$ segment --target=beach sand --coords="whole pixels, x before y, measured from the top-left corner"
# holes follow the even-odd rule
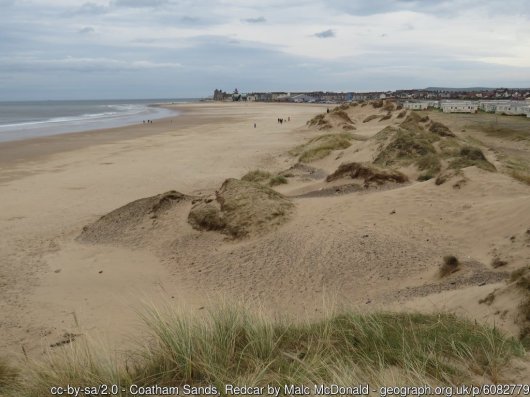
[[[472,319],[496,325],[516,335],[515,312],[503,312],[517,305],[516,295],[490,306],[477,303],[489,293],[504,286],[509,272],[529,262],[528,230],[530,226],[530,187],[500,172],[492,173],[471,166],[463,171],[466,182],[456,189],[451,182],[436,187],[433,180],[377,187],[348,194],[335,194],[338,184],[302,175],[275,189],[289,197],[297,208],[289,220],[272,232],[244,239],[231,239],[221,233],[197,231],[186,222],[192,200],[176,204],[162,217],[143,220],[130,234],[101,235],[97,243],[78,240],[83,228],[108,213],[135,200],[173,190],[195,197],[213,195],[226,178],[239,178],[251,169],[262,168],[274,173],[291,168],[298,160],[287,151],[324,132],[306,126],[306,121],[327,108],[321,105],[245,103],[204,103],[178,106],[184,113],[177,118],[157,121],[153,124],[77,134],[0,145],[0,193],[2,209],[0,216],[0,334],[0,352],[19,354],[22,346],[28,354],[38,355],[50,345],[62,342],[66,333],[98,335],[121,347],[141,330],[137,312],[145,304],[171,301],[200,311],[221,299],[241,301],[272,313],[286,313],[296,316],[318,316],[333,306],[353,308],[362,312],[376,309],[453,310]],[[310,164],[323,175],[331,174],[343,161],[371,161],[378,146],[368,139],[383,128],[401,122],[394,117],[388,120],[361,123],[375,109],[360,107],[350,112],[357,129],[351,146]],[[443,282],[438,278],[438,268],[444,255],[456,255],[465,265],[462,271]],[[506,267],[495,269],[489,265],[497,254],[510,259]],[[486,152],[489,159],[499,165],[494,153]],[[278,125],[277,117],[292,120]],[[527,141],[518,146],[528,151]]]
[[[152,253],[144,249],[133,250],[110,246],[84,246],[73,241],[83,226],[108,212],[133,200],[173,189],[190,194],[217,187],[228,177],[238,177],[254,167],[275,165],[281,167],[275,157],[302,140],[302,134],[298,129],[305,125],[306,120],[322,110],[322,106],[262,104],[210,104],[179,105],[182,116],[156,121],[152,124],[54,136],[0,144],[0,195],[1,199],[0,224],[0,315],[1,351],[21,351],[21,345],[29,351],[38,351],[59,339],[74,326],[74,313],[82,327],[125,336],[137,318],[135,311],[143,298],[147,301],[169,295],[188,298],[189,293],[181,293],[178,278]],[[291,116],[291,123],[278,126],[277,118]]]

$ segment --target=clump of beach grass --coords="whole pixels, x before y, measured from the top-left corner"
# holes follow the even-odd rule
[[[530,185],[530,173],[528,172],[517,170],[511,170],[510,173],[511,176],[515,179],[528,185]]]
[[[407,110],[401,110],[399,114],[398,114],[396,118],[400,119],[405,117],[407,112]]]
[[[269,186],[275,186],[283,184],[287,184],[288,182],[287,178],[283,175],[275,175],[269,179]]]
[[[241,179],[242,181],[246,181],[259,183],[266,184],[270,186],[276,186],[282,184],[287,184],[288,182],[287,178],[283,175],[274,175],[267,171],[257,169],[247,172]]]
[[[519,312],[518,318],[516,319],[520,327],[520,338],[525,347],[530,348],[530,265],[528,265],[513,271],[510,276],[510,281],[520,292],[523,298],[518,306]]]
[[[459,384],[480,376],[486,382],[496,383],[502,380],[502,374],[512,358],[525,354],[521,343],[506,337],[496,329],[476,324],[450,314],[370,313],[336,312],[318,320],[305,320],[271,319],[262,313],[251,312],[236,305],[224,305],[198,314],[178,311],[174,309],[147,309],[141,314],[149,333],[134,351],[119,354],[82,340],[27,366],[24,379],[7,397],[36,396],[48,395],[51,386],[64,385],[81,386],[103,384],[115,384],[119,386],[117,396],[126,396],[130,385],[172,387],[187,385],[198,388],[212,386],[223,396],[225,384],[264,386],[268,384],[282,387],[290,384],[339,383],[348,380],[347,384],[366,383],[376,387],[387,384],[388,371],[394,372],[396,383]]]
[[[449,165],[449,167],[455,169],[459,169],[471,166],[475,166],[484,170],[492,172],[496,171],[495,166],[488,161],[480,148],[475,147],[471,146],[465,146],[460,149],[459,156],[452,161]]]
[[[261,182],[267,180],[271,177],[271,173],[267,171],[257,169],[247,172],[241,179],[241,180],[253,182]]]
[[[339,133],[335,134],[327,134],[316,137],[308,141],[308,142],[293,149],[289,153],[292,155],[299,157],[299,161],[305,163],[317,160],[325,157],[335,150],[345,149],[351,146],[352,135],[349,133]]]
[[[320,130],[330,129],[333,127],[332,126],[327,118],[325,113],[322,113],[315,116],[306,123],[309,127],[315,126]]]
[[[440,172],[441,168],[441,163],[438,155],[434,153],[430,153],[421,157],[416,161],[416,165],[420,171],[424,172],[419,176],[418,180],[423,181],[428,180],[433,178]]]
[[[352,124],[354,123],[349,116],[343,109],[341,109],[335,110],[337,109],[333,110],[332,115],[334,115],[338,117],[348,124]]]
[[[15,369],[11,364],[9,364],[5,358],[0,358],[0,395],[10,389],[16,386],[20,374],[19,370]]]
[[[440,277],[445,277],[459,270],[460,270],[460,262],[456,256],[452,255],[448,255],[443,257],[443,262],[439,270]]]
[[[455,134],[452,132],[450,130],[447,126],[440,122],[433,121],[429,128],[429,131],[437,134],[441,136],[451,137],[455,137]]]
[[[388,169],[382,169],[372,164],[366,163],[361,163],[352,162],[348,163],[344,163],[339,166],[336,171],[329,175],[326,179],[327,183],[341,178],[348,177],[355,179],[364,179],[364,187],[369,187],[370,183],[375,183],[379,185],[389,182],[400,183],[404,183],[408,181],[408,177],[399,171]]]

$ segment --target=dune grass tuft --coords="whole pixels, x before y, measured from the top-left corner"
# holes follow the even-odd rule
[[[291,150],[289,153],[295,156],[299,156],[299,161],[306,163],[326,157],[328,155],[334,150],[344,149],[349,147],[353,138],[350,133],[338,133],[336,134],[327,134],[315,137],[306,143]]]
[[[460,149],[459,156],[452,161],[449,165],[450,168],[457,169],[473,166],[492,172],[496,171],[495,166],[488,161],[480,148],[469,146],[465,146]]]
[[[440,277],[444,277],[449,275],[459,270],[460,268],[460,264],[459,259],[452,255],[446,255],[448,256],[444,256],[442,265],[440,267]]]
[[[252,182],[261,182],[267,180],[271,177],[271,173],[267,171],[257,169],[248,172],[240,179],[242,180]]]
[[[530,173],[528,172],[516,170],[511,170],[510,173],[511,176],[515,179],[528,185],[530,185]]]
[[[74,386],[104,384],[119,384],[119,396],[125,396],[121,389],[127,390],[131,384],[181,387],[185,384],[195,387],[214,386],[221,395],[225,395],[224,384],[262,386],[269,384],[279,386],[294,384],[369,383],[373,386],[381,386],[387,382],[388,371],[393,371],[397,383],[453,384],[468,381],[477,374],[486,381],[495,382],[502,380],[502,373],[512,357],[524,355],[524,349],[517,341],[504,337],[498,330],[475,324],[449,314],[374,313],[370,314],[336,313],[317,321],[302,321],[272,320],[259,313],[232,306],[218,308],[199,315],[166,310],[149,309],[141,315],[149,331],[148,339],[138,344],[136,351],[118,354],[83,341],[79,341],[40,361],[28,365],[24,379],[8,397],[48,395],[51,386],[68,384]]]
[[[286,177],[282,175],[275,175],[269,179],[269,186],[275,186],[288,183],[288,181]]]
[[[0,395],[7,390],[12,388],[16,385],[19,375],[19,371],[9,364],[4,358],[0,358]]]
[[[387,182],[404,183],[408,181],[407,176],[400,172],[395,170],[381,169],[373,164],[352,162],[341,164],[336,171],[329,175],[326,179],[327,183],[341,178],[348,177],[354,179],[358,178],[364,180],[364,186],[368,188],[371,183],[375,183],[381,185]]]

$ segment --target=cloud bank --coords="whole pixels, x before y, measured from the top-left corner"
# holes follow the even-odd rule
[[[530,2],[523,0],[506,0],[501,3],[478,0],[329,0],[260,1],[256,0],[98,0],[83,1],[50,0],[0,0],[3,21],[0,27],[0,100],[119,97],[187,97],[209,95],[214,88],[232,89],[236,87],[243,91],[276,90],[323,90],[358,91],[435,86],[530,86]]]

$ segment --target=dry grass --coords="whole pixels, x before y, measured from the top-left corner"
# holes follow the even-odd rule
[[[292,155],[299,157],[299,161],[305,163],[317,160],[325,157],[335,150],[343,149],[347,148],[351,145],[352,135],[348,133],[338,133],[336,134],[328,134],[319,136],[312,139],[306,143],[295,148],[289,152]]]
[[[491,265],[493,268],[497,268],[505,266],[509,263],[508,262],[500,259],[500,258],[497,257],[492,260]]]
[[[452,132],[450,130],[447,126],[442,123],[434,121],[433,121],[429,128],[429,131],[445,137],[455,137],[455,134]]]
[[[294,210],[294,206],[291,201],[279,193],[258,183],[233,179],[227,179],[216,194],[216,200],[207,199],[196,202],[189,213],[188,222],[195,228],[201,230],[217,230],[236,238],[240,238],[264,233],[285,222]]]
[[[240,179],[244,181],[257,182],[262,182],[268,180],[272,176],[270,172],[262,170],[256,169],[257,170],[250,171],[245,174],[245,175]]]
[[[517,320],[520,327],[520,338],[525,347],[530,348],[530,265],[529,265],[512,272],[510,278],[511,283],[519,290],[523,297],[518,309],[519,309],[519,314]]]
[[[396,109],[396,105],[395,102],[386,100],[384,105],[382,109],[388,112],[391,112],[395,110]]]
[[[15,386],[16,386],[19,375],[19,371],[12,366],[4,359],[0,357],[0,395],[4,395],[2,394]]]
[[[460,263],[458,259],[454,256],[450,255],[446,256],[444,256],[442,265],[440,266],[439,273],[440,277],[445,277],[459,270],[460,270]]]
[[[458,157],[451,161],[448,167],[455,169],[460,169],[472,166],[475,166],[484,170],[492,172],[496,171],[495,166],[488,161],[480,148],[475,147],[471,146],[465,146],[460,149]]]
[[[420,130],[416,131],[412,131],[404,129],[399,129],[395,135],[391,138],[389,142],[377,156],[375,160],[376,163],[384,165],[391,165],[400,162],[412,162],[424,156],[437,153],[433,145],[432,146],[433,137]]]
[[[104,384],[118,384],[118,396],[128,396],[130,385],[170,387],[179,387],[182,395],[184,385],[198,388],[215,387],[214,394],[225,395],[225,384],[257,386],[275,385],[283,389],[284,385],[340,384],[345,385],[368,383],[373,387],[387,386],[389,370],[394,374],[393,384],[414,384],[447,385],[468,382],[477,377],[488,383],[499,382],[512,358],[524,355],[524,348],[516,341],[505,337],[496,329],[478,325],[449,314],[431,314],[387,313],[357,314],[349,312],[333,313],[317,321],[289,321],[285,319],[270,320],[260,313],[254,313],[237,306],[224,305],[198,315],[169,308],[161,310],[153,308],[143,312],[142,317],[149,331],[147,338],[139,343],[136,350],[119,354],[86,341],[79,341],[40,361],[26,364],[24,372],[24,380],[6,393],[6,397],[32,397],[47,396],[51,386],[82,386]]]
[[[503,119],[499,122],[492,122],[485,124],[480,124],[480,130],[490,136],[498,137],[503,139],[507,139],[519,141],[526,140],[530,140],[530,121],[526,120],[519,121],[518,123],[514,122],[516,120],[507,120]],[[508,117],[515,117],[513,116],[505,116]]]
[[[407,110],[402,110],[397,116],[396,118],[399,119],[404,118],[406,116],[407,112]]]
[[[384,170],[374,166],[375,165],[364,163],[357,163],[353,162],[349,163],[341,164],[337,170],[326,178],[326,181],[329,182],[346,177],[349,177],[355,179],[359,178],[364,180],[364,186],[367,187],[374,182],[379,185],[383,184],[387,182],[404,183],[408,181],[407,176],[398,171],[392,170]]]
[[[332,127],[330,123],[329,120],[326,119],[326,115],[327,114],[323,113],[315,116],[306,123],[309,127],[315,126],[320,130],[329,129],[333,128]]]
[[[250,171],[241,178],[241,180],[246,181],[266,184],[270,186],[276,186],[282,184],[287,184],[288,180],[282,175],[274,175],[267,171],[257,169],[257,170]]]
[[[420,171],[424,171],[418,178],[418,180],[423,181],[428,180],[433,178],[440,172],[441,168],[441,163],[438,155],[434,153],[430,153],[421,157],[416,161],[416,165]]]
[[[269,186],[275,186],[288,183],[288,181],[286,177],[282,175],[276,175],[272,177],[271,177],[269,181]]]
[[[530,185],[530,174],[529,172],[514,170],[513,169],[510,173],[511,176],[515,179],[528,185]]]
[[[437,185],[441,185],[448,181],[448,180],[453,178],[457,176],[462,176],[463,174],[461,170],[462,169],[452,169],[450,170],[446,170],[442,172],[436,177],[435,184]]]
[[[336,116],[341,119],[345,122],[349,124],[353,124],[354,123],[349,116],[344,110],[340,109],[338,110],[334,110],[332,113],[332,115]]]

